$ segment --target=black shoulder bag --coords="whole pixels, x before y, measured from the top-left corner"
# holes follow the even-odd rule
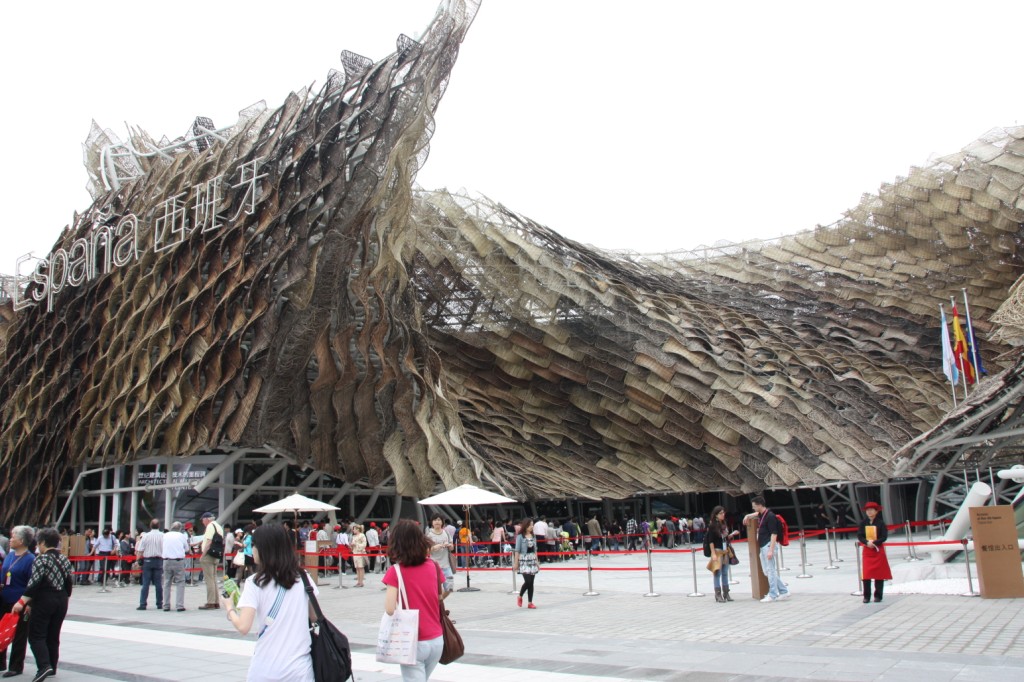
[[[315,682],[343,682],[353,676],[350,645],[346,636],[325,618],[305,570],[299,570],[310,602],[316,614],[316,620],[310,624],[311,642],[311,653]]]

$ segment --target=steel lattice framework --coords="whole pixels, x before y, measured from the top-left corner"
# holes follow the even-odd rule
[[[20,295],[39,304],[3,315],[2,434],[4,520],[45,517],[72,465],[105,466],[156,456],[186,457],[221,447],[260,447],[345,479],[374,485],[393,476],[397,492],[417,496],[465,482],[483,483],[520,498],[572,495],[622,497],[639,492],[724,490],[736,492],[838,481],[880,481],[893,473],[894,453],[939,420],[952,405],[939,366],[938,304],[966,286],[985,357],[1007,349],[989,337],[989,319],[1023,270],[1024,128],[995,130],[976,143],[881,187],[835,224],[783,238],[654,256],[605,251],[575,243],[485,197],[414,190],[414,176],[425,158],[435,110],[477,4],[450,0],[419,43],[403,36],[395,54],[375,64],[349,52],[320,92],[296,92],[276,111],[249,108],[229,131],[198,121],[189,138],[167,145],[136,131],[125,146],[96,126],[85,151],[95,199],[54,248],[114,262],[104,270],[66,267],[71,282],[61,290],[36,280]]]

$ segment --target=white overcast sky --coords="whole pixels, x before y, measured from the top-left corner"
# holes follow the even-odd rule
[[[605,248],[666,251],[727,240],[777,236],[832,222],[868,192],[937,154],[953,153],[991,128],[1024,122],[1020,30],[1024,22],[1024,3],[975,1],[685,2],[681,0],[484,0],[462,50],[439,110],[429,158],[418,179],[422,187],[477,191],[571,238]],[[127,2],[94,0],[68,3],[6,2],[0,48],[3,141],[0,272],[12,273],[16,256],[31,251],[43,257],[74,212],[89,206],[81,147],[93,118],[125,139],[125,122],[171,139],[185,132],[196,115],[210,116],[219,127],[233,123],[239,110],[262,99],[275,108],[291,90],[322,81],[346,48],[378,61],[392,52],[397,34],[419,35],[437,10],[434,0]]]

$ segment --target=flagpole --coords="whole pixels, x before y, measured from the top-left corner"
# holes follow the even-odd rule
[[[966,379],[967,372],[961,368],[962,371],[960,372],[965,392],[965,401],[968,396],[968,387]],[[951,295],[951,307],[955,308],[955,301],[954,296]],[[956,327],[956,316],[954,316],[954,330]]]
[[[979,368],[980,364],[978,360],[978,350],[974,336],[966,288],[962,288],[963,295],[965,306],[965,310],[968,329],[968,338],[971,348],[972,361],[974,369],[976,383],[980,383],[981,377]]]
[[[945,327],[945,321],[944,306],[940,302],[940,320],[943,325],[943,334],[948,334],[948,328]],[[951,389],[954,409],[957,409],[957,400],[955,390],[955,383],[951,381]],[[948,341],[943,337],[944,348]],[[945,364],[947,358],[943,357],[943,363]],[[944,373],[948,368],[944,367]],[[949,357],[950,361],[952,362],[952,357]]]

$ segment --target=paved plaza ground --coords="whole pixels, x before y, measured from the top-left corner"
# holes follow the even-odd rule
[[[458,681],[544,680],[574,682],[585,680],[739,680],[883,680],[957,682],[1024,679],[1024,600],[989,600],[949,594],[898,594],[903,551],[890,550],[896,578],[883,603],[865,605],[851,593],[857,586],[853,541],[841,542],[839,569],[824,570],[827,559],[823,541],[808,541],[809,578],[799,579],[798,548],[792,544],[785,556],[790,569],[783,574],[794,596],[786,601],[763,605],[752,599],[745,547],[741,547],[733,604],[716,604],[698,546],[697,583],[706,596],[693,598],[693,561],[689,554],[655,554],[652,559],[655,596],[648,597],[651,579],[646,571],[604,570],[647,567],[645,554],[608,556],[595,559],[591,575],[596,596],[588,596],[587,571],[555,570],[544,564],[537,580],[536,610],[515,608],[511,570],[472,573],[472,585],[480,591],[455,593],[448,604],[466,643],[467,655],[454,665],[439,666],[432,679]],[[106,680],[208,682],[244,679],[255,638],[238,636],[220,611],[196,611],[206,595],[202,587],[186,587],[186,613],[154,611],[138,611],[138,586],[101,592],[97,586],[76,589],[64,628],[59,681]],[[368,575],[366,588],[356,588],[350,573],[339,590],[337,577],[321,582],[321,598],[326,614],[350,637],[358,681],[400,680],[399,667],[375,663],[373,649],[383,601],[379,575]],[[584,568],[584,560],[559,563],[553,568]],[[968,592],[965,578],[956,590]]]

